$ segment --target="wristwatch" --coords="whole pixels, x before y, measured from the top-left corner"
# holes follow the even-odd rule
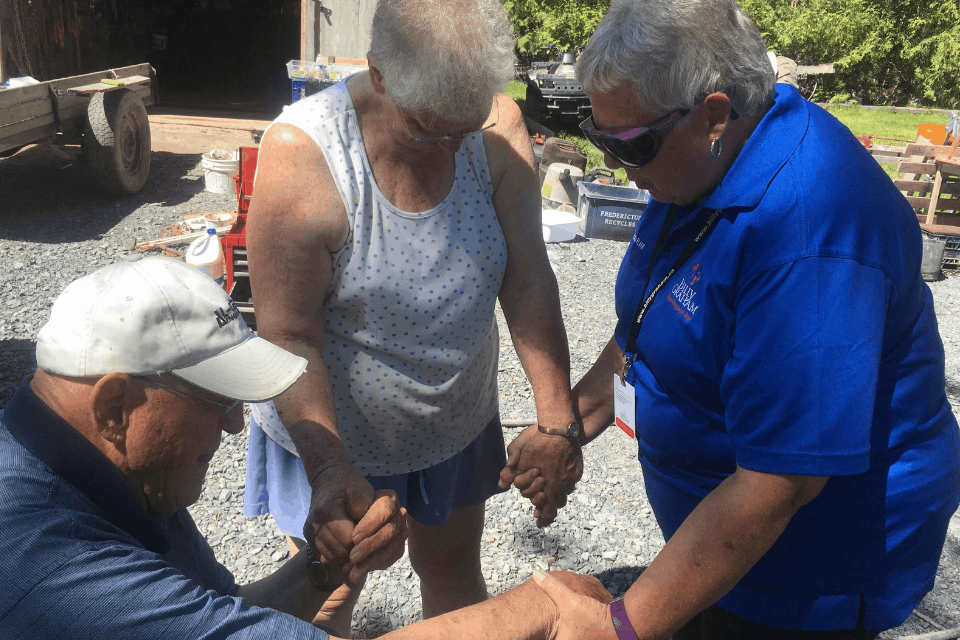
[[[538,431],[545,434],[564,436],[572,440],[577,443],[579,443],[579,438],[582,428],[578,422],[574,421],[566,427],[562,429],[550,429],[538,424]]]
[[[308,580],[317,588],[324,591],[331,591],[337,586],[331,583],[331,576],[329,568],[320,561],[312,545],[309,543],[300,551],[305,554],[306,562],[305,570]]]

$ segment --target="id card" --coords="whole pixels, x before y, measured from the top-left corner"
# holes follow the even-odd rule
[[[636,399],[633,386],[625,381],[621,381],[619,374],[614,374],[613,378],[615,409],[615,424],[631,438],[635,438],[635,403]]]

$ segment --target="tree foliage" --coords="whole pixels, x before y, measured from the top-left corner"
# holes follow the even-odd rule
[[[542,47],[559,46],[562,51],[576,51],[578,47],[587,41],[608,8],[611,0],[505,0],[504,6],[515,28],[517,49],[521,60],[544,59],[552,56],[542,51]]]
[[[931,106],[948,106],[960,103],[960,6],[956,0],[742,0],[741,5],[759,27],[770,50],[795,59],[800,65],[833,62],[837,74],[821,76],[807,83],[817,83],[816,99],[826,100],[837,96],[850,97],[862,103],[900,105],[915,103]]]
[[[803,86],[812,99],[850,98],[865,104],[903,105],[912,104],[947,107],[960,105],[960,0],[740,0],[741,5],[758,26],[770,50],[792,58],[802,65],[833,63],[837,73],[808,78]],[[565,50],[573,50],[588,39],[609,5],[610,0],[505,0],[504,5],[514,25],[521,62],[546,58],[540,48],[554,44]]]

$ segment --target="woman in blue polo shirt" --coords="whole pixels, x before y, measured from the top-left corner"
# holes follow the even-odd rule
[[[588,605],[560,607],[566,624],[595,629],[593,637],[702,639],[737,638],[869,638],[902,622],[932,587],[950,516],[960,501],[960,435],[944,390],[944,356],[930,292],[920,276],[921,234],[914,211],[849,130],[790,86],[777,84],[759,32],[733,0],[616,0],[578,61],[578,75],[593,104],[593,115],[580,126],[611,167],[626,167],[628,176],[653,196],[620,267],[616,290],[618,327],[596,364],[575,389],[586,443],[614,421],[637,439],[646,492],[668,544],[611,612]]]

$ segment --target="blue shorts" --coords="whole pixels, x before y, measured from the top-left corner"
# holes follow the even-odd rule
[[[476,439],[457,455],[426,469],[401,475],[366,477],[376,490],[387,489],[394,490],[412,518],[422,525],[435,526],[445,523],[454,510],[483,503],[492,496],[503,491],[498,486],[499,474],[507,462],[500,419],[496,416]],[[250,518],[271,512],[284,535],[300,538],[310,505],[311,492],[301,460],[270,439],[251,418],[243,513]]]

